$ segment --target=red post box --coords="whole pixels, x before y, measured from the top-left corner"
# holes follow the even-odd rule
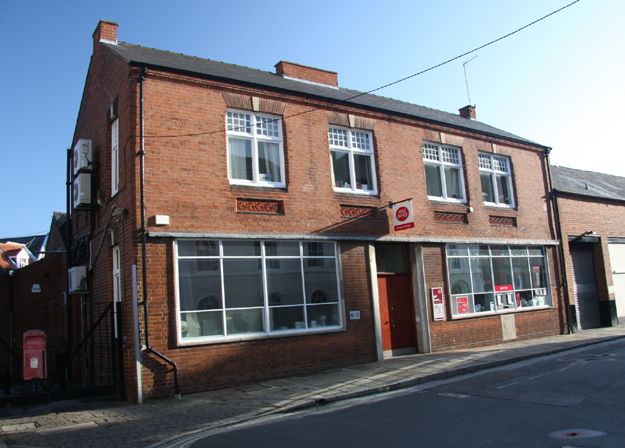
[[[46,344],[44,331],[38,330],[28,330],[23,335],[23,374],[24,380],[35,379],[40,379],[47,378],[46,359]]]

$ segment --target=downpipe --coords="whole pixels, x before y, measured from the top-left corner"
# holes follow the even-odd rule
[[[553,188],[552,176],[551,172],[549,154],[550,156],[550,148],[545,151],[545,160],[547,169],[549,186],[549,196],[552,202],[556,235],[556,237],[559,241],[558,254],[560,269],[560,274],[565,303],[565,312],[567,323],[567,329],[569,334],[575,333],[575,328],[572,324],[570,309],[570,300],[565,268],[564,245],[560,223],[560,216],[556,192]]]
[[[143,286],[142,290],[143,300],[145,335],[145,341],[146,351],[154,355],[173,367],[175,387],[175,396],[180,399],[179,370],[177,364],[156,350],[150,345],[149,338],[149,330],[147,280],[147,262],[145,214],[145,194],[144,171],[144,159],[145,155],[144,144],[144,103],[143,84],[147,74],[147,67],[143,67],[139,76],[140,98],[140,149],[139,153],[140,159],[140,200],[141,226],[140,230],[141,236],[142,258],[142,282]]]

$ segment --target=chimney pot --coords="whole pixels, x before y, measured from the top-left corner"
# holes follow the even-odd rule
[[[476,115],[475,106],[467,105],[459,110],[460,116],[469,119],[476,119]]]

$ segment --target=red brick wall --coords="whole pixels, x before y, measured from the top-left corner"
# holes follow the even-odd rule
[[[624,237],[622,230],[625,219],[625,203],[581,196],[559,194],[557,198],[565,250],[564,251],[568,289],[568,293],[571,305],[574,305],[574,295],[573,291],[574,277],[571,268],[572,263],[568,243],[569,236],[580,236],[586,232],[594,231],[599,239],[599,243],[592,243],[598,291],[600,301],[614,301],[614,294],[608,292],[608,287],[613,286],[613,281],[608,246],[608,237]]]
[[[139,201],[136,196],[139,170],[137,156],[139,145],[139,107],[138,84],[135,77],[130,77],[130,66],[114,56],[94,38],[94,50],[80,107],[73,143],[80,139],[92,139],[94,159],[100,166],[94,172],[96,189],[100,190],[103,204],[90,211],[71,211],[73,238],[87,237],[91,243],[91,254],[94,274],[89,278],[92,297],[76,295],[71,298],[76,302],[92,299],[96,303],[113,301],[112,252],[108,236],[111,230],[115,230],[115,238],[122,251],[121,268],[123,315],[123,334],[125,338],[124,363],[126,382],[126,395],[130,400],[137,401],[132,310],[132,291],[131,270],[140,260],[137,231],[140,227]],[[117,98],[117,114],[119,118],[119,188],[116,196],[111,196],[111,127],[107,115],[108,109]],[[111,213],[117,209],[125,209],[127,214],[114,218]]]
[[[277,74],[319,83],[334,86],[338,86],[338,77],[337,73],[325,70],[305,66],[284,61],[280,61],[276,66],[276,72]]]
[[[498,145],[498,153],[510,155],[513,167],[517,210],[487,207],[483,205],[477,158],[478,151],[492,151],[491,142],[463,137],[454,138],[462,146],[468,197],[468,204],[453,205],[428,201],[426,197],[421,143],[425,140],[440,141],[440,133],[395,121],[391,122],[376,114],[359,114],[376,120],[374,136],[379,197],[334,193],[331,184],[331,168],[327,138],[328,122],[326,110],[319,110],[283,121],[287,187],[283,190],[230,185],[227,178],[227,151],[224,133],[226,106],[220,91],[227,87],[208,83],[190,83],[149,74],[145,85],[146,135],[182,135],[192,133],[207,133],[199,136],[168,138],[147,138],[146,143],[146,203],[150,214],[170,215],[170,224],[165,230],[170,232],[219,233],[248,233],[250,228],[261,234],[283,234],[287,225],[289,232],[334,235],[390,236],[411,237],[551,239],[546,206],[542,155],[525,149]],[[396,234],[390,228],[388,210],[381,211],[379,220],[354,223],[340,216],[340,204],[378,207],[412,196],[416,219],[415,228]],[[284,201],[284,215],[271,216],[236,213],[236,198]],[[470,205],[475,210],[468,215],[468,225],[434,222],[434,211],[465,213]],[[311,104],[279,96],[269,96],[260,92],[246,92],[253,95],[287,101],[286,116],[310,110]],[[489,225],[490,215],[515,217],[518,223],[517,227],[500,227]],[[241,89],[229,88],[237,93],[247,93]]]

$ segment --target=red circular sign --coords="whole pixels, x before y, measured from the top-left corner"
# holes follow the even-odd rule
[[[409,212],[408,208],[404,207],[399,207],[401,208],[398,208],[396,213],[396,217],[398,221],[405,221],[409,216]]]

